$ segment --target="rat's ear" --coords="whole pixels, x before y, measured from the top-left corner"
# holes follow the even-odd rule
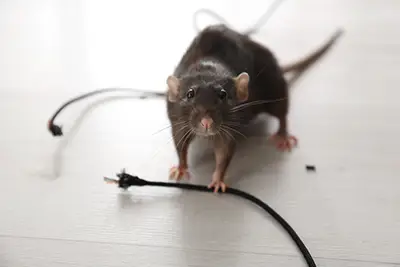
[[[234,79],[236,90],[236,95],[239,101],[246,101],[248,98],[248,87],[250,78],[248,74],[249,73],[243,72],[234,78]]]
[[[168,91],[168,100],[171,102],[176,102],[178,99],[180,82],[178,78],[172,75],[168,77],[166,83],[167,81]]]

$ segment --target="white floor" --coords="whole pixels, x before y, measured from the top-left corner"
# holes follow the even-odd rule
[[[135,188],[125,193],[103,183],[102,176],[112,176],[122,168],[151,180],[166,181],[169,168],[177,161],[168,130],[152,134],[168,125],[164,101],[157,99],[142,101],[124,97],[116,98],[98,97],[75,105],[62,114],[57,122],[64,126],[65,138],[53,138],[46,128],[47,120],[59,105],[70,97],[100,87],[119,86],[161,91],[165,90],[165,80],[195,33],[192,26],[192,15],[199,7],[210,7],[222,15],[238,30],[246,29],[266,10],[271,1],[170,1],[149,0],[144,2],[100,0],[0,0],[0,155],[0,267],[113,266],[304,266],[303,260],[290,239],[271,219],[249,204],[237,198],[158,188]],[[302,1],[286,0],[261,32],[254,37],[274,50],[282,63],[296,59],[318,46],[340,25],[347,31],[335,48],[299,80],[292,89],[290,129],[300,140],[300,145],[293,153],[279,154],[267,141],[267,132],[255,131],[239,149],[229,173],[228,184],[259,196],[284,216],[304,240],[319,266],[336,267],[384,267],[400,265],[400,127],[398,123],[400,91],[398,73],[400,66],[400,0],[306,0]],[[198,143],[191,151],[193,183],[209,183],[213,165],[209,150],[200,150]],[[305,164],[315,164],[317,173],[305,172]],[[275,130],[276,122],[270,119],[269,133]]]

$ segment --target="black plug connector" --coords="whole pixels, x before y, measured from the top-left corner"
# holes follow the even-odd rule
[[[109,183],[118,184],[118,187],[126,190],[127,189],[132,186],[144,186],[148,184],[148,182],[136,176],[131,175],[126,173],[125,170],[122,170],[121,173],[116,174],[116,175],[119,179],[118,180],[105,177],[104,178],[105,181]]]
[[[147,184],[147,181],[144,180],[139,178],[138,176],[134,176],[126,173],[125,170],[122,170],[122,172],[116,175],[119,179],[118,186],[121,188],[126,189],[131,186],[143,186]]]
[[[51,132],[53,136],[62,136],[63,134],[61,126],[56,125],[51,122],[48,123],[48,128],[50,132]]]

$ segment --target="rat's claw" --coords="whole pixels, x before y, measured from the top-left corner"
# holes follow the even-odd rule
[[[284,136],[277,134],[275,134],[270,137],[270,140],[274,142],[276,146],[279,150],[286,150],[291,151],[292,148],[298,145],[298,140],[295,136],[289,135],[284,135]]]
[[[225,192],[227,187],[225,183],[219,179],[216,180],[213,180],[208,186],[209,189],[214,188],[214,193],[215,193],[219,192],[220,188],[222,192]]]
[[[178,167],[175,166],[171,168],[169,174],[169,179],[179,181],[182,180],[185,176],[188,180],[190,176],[187,169],[186,168]]]

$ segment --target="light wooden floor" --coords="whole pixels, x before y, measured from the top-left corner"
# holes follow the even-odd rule
[[[168,125],[164,101],[98,97],[70,108],[58,120],[67,135],[62,139],[54,139],[46,129],[46,122],[54,110],[69,97],[98,87],[121,86],[163,91],[166,79],[195,33],[192,27],[192,15],[199,7],[209,7],[220,13],[239,30],[247,28],[265,11],[271,1],[172,1],[149,1],[73,0],[64,1],[44,0],[0,0],[0,7],[0,180],[0,267],[115,266],[248,266],[304,266],[303,260],[289,238],[270,218],[240,199],[167,189],[141,188],[124,193],[102,182],[103,175],[112,176],[122,168],[149,179],[166,181],[169,168],[177,161],[168,130],[153,135],[158,130]],[[274,50],[282,63],[297,59],[321,44],[338,26],[344,27],[346,33],[335,48],[299,80],[292,90],[290,129],[300,139],[300,147],[291,153],[278,153],[267,141],[267,132],[255,131],[239,149],[229,173],[230,185],[252,193],[266,201],[291,223],[309,248],[319,266],[336,267],[386,267],[400,265],[400,145],[399,106],[400,32],[400,0],[286,0],[261,32],[254,37]],[[193,183],[209,183],[213,165],[209,150],[192,149],[191,154]],[[316,164],[317,173],[306,173],[304,164]],[[269,133],[275,130],[276,122],[270,119]],[[204,26],[210,21],[202,20]]]

